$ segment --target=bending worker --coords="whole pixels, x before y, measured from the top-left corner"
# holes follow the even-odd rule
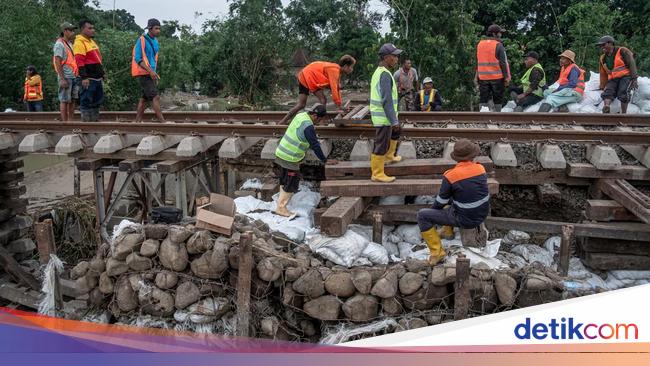
[[[419,110],[424,112],[437,111],[442,111],[442,100],[440,94],[438,90],[433,88],[433,81],[430,77],[426,77],[423,81],[424,88],[419,92]]]
[[[398,62],[398,55],[403,52],[392,44],[383,44],[379,50],[380,62],[371,79],[370,108],[371,120],[376,132],[371,160],[372,181],[379,182],[393,182],[396,178],[387,176],[384,172],[384,163],[401,162],[401,157],[395,155],[400,134],[400,127],[398,117],[398,96],[397,87],[393,75],[389,70],[395,67]]]
[[[570,50],[566,50],[560,55],[560,63],[561,69],[559,77],[557,81],[559,87],[553,91],[549,89],[545,90],[544,94],[546,98],[544,103],[539,108],[538,112],[548,112],[557,107],[559,112],[568,112],[567,104],[580,102],[584,93],[585,88],[584,71],[575,64],[575,53]]]
[[[609,113],[611,104],[614,98],[620,99],[621,104],[621,113],[626,115],[630,97],[630,92],[638,87],[637,77],[638,78],[636,65],[632,51],[624,47],[616,47],[614,39],[610,36],[602,36],[597,44],[602,49],[603,53],[599,59],[600,89],[604,90],[601,96],[604,103],[602,113]]]
[[[444,258],[445,252],[441,243],[441,233],[444,239],[454,239],[453,226],[469,229],[478,227],[484,222],[490,211],[488,186],[486,170],[482,165],[472,160],[480,154],[479,145],[466,139],[460,139],[455,145],[450,157],[459,163],[453,168],[444,173],[440,190],[431,209],[423,209],[418,212],[417,219],[421,234],[430,251],[429,264],[434,265]],[[436,225],[444,225],[440,235],[436,229]]]
[[[339,114],[343,114],[342,105],[342,100],[339,89],[340,75],[342,71],[346,76],[353,72],[356,61],[351,55],[345,55],[340,58],[338,64],[329,62],[319,61],[313,62],[304,67],[297,75],[299,86],[299,98],[297,103],[278,124],[286,124],[295,114],[306,106],[307,100],[310,93],[314,94],[322,105],[326,106],[327,100],[323,90],[325,88],[330,88],[333,101],[337,105]]]
[[[308,149],[312,149],[317,157],[324,163],[330,165],[337,164],[337,161],[333,159],[328,160],[322,150],[316,134],[314,124],[319,122],[327,113],[324,105],[317,103],[303,112],[296,115],[288,127],[275,152],[276,157],[275,162],[280,168],[279,180],[280,186],[279,196],[275,214],[289,218],[295,214],[286,209],[294,193],[298,192],[300,179],[300,164],[304,159]]]

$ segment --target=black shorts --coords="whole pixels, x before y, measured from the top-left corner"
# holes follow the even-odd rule
[[[142,90],[142,94],[141,98],[147,101],[152,101],[157,95],[158,97],[158,92],[156,84],[150,76],[146,75],[144,76],[139,76],[138,79]]]
[[[299,81],[298,83],[299,85],[299,94],[309,95],[310,94],[310,90]]]
[[[299,171],[291,170],[280,166],[276,166],[279,168],[278,178],[279,176],[279,183],[284,191],[290,193],[294,193],[298,192],[299,188],[299,184],[302,177]]]

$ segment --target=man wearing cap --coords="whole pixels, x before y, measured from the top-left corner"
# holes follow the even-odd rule
[[[560,55],[560,63],[561,69],[559,77],[557,81],[559,87],[552,91],[548,89],[544,91],[545,99],[544,103],[539,108],[538,112],[548,112],[555,108],[559,108],[558,111],[563,112],[568,112],[567,104],[580,102],[584,93],[585,86],[584,71],[575,64],[575,53],[570,50],[566,50]]]
[[[102,56],[98,46],[94,40],[95,32],[94,24],[88,20],[82,20],[79,24],[79,28],[80,34],[77,35],[74,42],[73,49],[81,80],[81,85],[79,98],[82,121],[86,122],[99,120],[99,112],[104,100],[104,96],[103,81],[105,77],[102,61]]]
[[[527,70],[524,74],[520,81],[521,87],[513,86],[510,87],[510,94],[513,100],[516,104],[515,112],[521,112],[527,107],[536,104],[543,99],[544,95],[543,93],[546,86],[546,80],[545,73],[542,67],[538,62],[539,56],[537,52],[531,51],[526,54],[524,61]]]
[[[72,120],[74,113],[74,101],[79,99],[79,87],[80,81],[78,78],[78,69],[73,50],[73,42],[75,38],[75,26],[68,22],[65,22],[60,26],[61,30],[60,38],[57,39],[53,47],[53,66],[57,74],[58,80],[58,97],[60,104],[60,116],[62,122]]]
[[[339,59],[338,63],[319,61],[313,62],[304,67],[297,75],[299,90],[299,98],[297,103],[280,122],[281,125],[285,124],[299,111],[305,107],[310,93],[315,95],[322,105],[327,105],[327,100],[323,90],[325,88],[330,88],[333,101],[337,106],[339,114],[343,114],[343,104],[339,85],[341,73],[349,75],[353,72],[356,61],[351,55],[344,55]]]
[[[441,243],[441,237],[448,239],[454,239],[453,226],[467,229],[476,228],[482,224],[490,212],[489,195],[486,170],[482,165],[472,161],[480,152],[480,146],[464,138],[456,142],[451,157],[459,163],[453,168],[444,173],[440,190],[431,209],[421,209],[417,215],[417,221],[422,236],[430,251],[429,264],[434,265],[444,258],[445,252]],[[443,225],[441,233],[437,232],[436,225]]]
[[[319,123],[322,118],[326,116],[327,111],[325,106],[317,103],[301,113],[297,114],[289,125],[275,152],[275,163],[279,168],[279,179],[280,187],[279,196],[275,213],[280,216],[289,217],[295,215],[286,208],[294,193],[298,192],[300,179],[300,164],[304,159],[308,149],[312,149],[320,161],[329,165],[337,164],[337,161],[333,159],[327,159],[322,150],[316,134],[314,124]]]
[[[491,99],[494,104],[494,111],[500,112],[504,99],[505,89],[511,78],[506,52],[501,40],[502,34],[506,30],[494,24],[489,26],[486,33],[487,37],[483,39],[478,43],[477,50],[477,68],[475,78],[475,82],[478,84],[480,101],[479,109],[488,108],[488,103]]]
[[[602,48],[603,53],[599,58],[600,89],[604,90],[601,96],[604,103],[602,113],[609,113],[611,103],[615,97],[621,101],[621,113],[626,114],[630,98],[630,92],[638,88],[637,77],[638,79],[637,68],[632,51],[624,47],[616,47],[614,37],[608,36],[602,36],[596,45]]]
[[[160,78],[157,73],[159,46],[157,38],[161,31],[161,23],[156,19],[149,19],[147,26],[148,31],[139,37],[134,46],[132,54],[131,67],[131,73],[133,77],[137,78],[142,89],[142,93],[137,107],[136,122],[141,122],[143,117],[147,102],[150,102],[157,118],[160,123],[165,121],[161,111],[160,100],[157,88],[157,84]]]
[[[424,88],[419,92],[419,110],[424,112],[437,111],[442,111],[442,100],[440,94],[437,89],[433,89],[433,81],[431,77],[426,77],[423,81]]]
[[[371,155],[371,169],[372,173],[371,180],[377,182],[393,182],[396,178],[388,176],[384,173],[384,163],[401,162],[401,157],[395,155],[400,134],[400,127],[398,117],[398,95],[396,83],[390,70],[398,64],[398,56],[403,51],[388,43],[381,46],[379,53],[380,58],[379,65],[372,75],[370,89],[370,106],[371,120],[376,132],[373,151]]]
[[[410,59],[407,58],[402,61],[402,67],[395,72],[393,76],[398,85],[399,101],[404,100],[405,104],[405,111],[415,111],[414,94],[418,87],[418,75],[417,70],[413,67]]]

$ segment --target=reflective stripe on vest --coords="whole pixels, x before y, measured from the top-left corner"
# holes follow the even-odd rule
[[[135,54],[137,43],[133,49],[132,54],[131,73],[133,77],[148,75],[150,73],[137,63],[135,59]],[[142,60],[145,64],[145,65],[151,69],[151,65],[149,61],[146,53],[145,40],[145,36],[143,35],[139,38],[140,42],[139,43],[141,48]],[[158,62],[158,54],[156,52],[155,57],[156,65]],[[155,52],[155,48],[153,51]]]
[[[462,203],[457,201],[453,201],[454,205],[460,208],[467,209],[471,209],[479,207],[489,201],[490,197],[489,193],[487,196],[479,200],[472,202],[466,203]]]
[[[392,100],[396,116],[398,116],[398,102],[399,102],[396,84],[392,74],[384,66],[379,66],[372,76],[370,88],[371,93],[370,98],[370,104],[369,109],[373,126],[377,127],[386,126],[390,126],[391,124],[384,110],[380,90],[380,82],[382,74],[385,72],[390,75],[392,82]]]
[[[74,54],[72,49],[68,42],[60,38],[55,42],[62,44],[66,53],[66,57],[65,60],[61,60],[60,65],[61,67],[68,66],[73,72],[75,76],[79,76],[78,68]],[[53,61],[53,66],[56,72],[56,66],[57,61],[56,56],[53,56],[52,63]]]
[[[427,107],[424,111],[428,112],[429,111],[431,110],[431,106],[430,103],[434,100],[435,94],[436,93],[435,89],[432,89],[429,94],[429,102],[427,103]],[[420,105],[424,105],[424,94],[425,90],[420,90],[420,94],[419,92],[420,98]]]
[[[306,112],[303,112],[296,115],[288,127],[275,152],[276,157],[289,162],[299,162],[303,160],[310,145],[304,135],[304,132],[306,128],[313,125],[312,120]]]
[[[27,101],[39,101],[43,99],[42,83],[36,84],[38,85],[30,86],[29,83],[31,78],[26,78],[25,81],[24,88],[25,86],[24,100]]]
[[[529,79],[533,69],[538,68],[542,72],[543,76],[542,80],[538,83],[538,88],[531,93],[540,97],[543,97],[543,88],[546,84],[546,78],[545,73],[541,65],[537,63],[527,70],[523,77],[522,76],[521,82],[524,92],[529,88],[531,83]]]
[[[622,48],[619,48],[615,55],[614,62],[614,67],[608,75],[608,79],[611,80],[615,78],[619,78],[630,74],[630,69],[626,66],[621,54]]]
[[[570,73],[574,67],[578,69],[580,73],[579,76],[578,82],[574,90],[581,95],[583,95],[585,89],[584,70],[580,69],[574,62],[568,67],[563,67],[561,70],[560,76],[558,80],[559,85],[564,85],[568,84],[569,80],[568,78]]]
[[[477,72],[479,80],[495,80],[504,78],[499,62],[496,56],[496,48],[500,42],[492,39],[484,39],[479,42],[477,48]]]

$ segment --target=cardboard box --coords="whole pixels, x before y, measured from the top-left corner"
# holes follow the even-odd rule
[[[197,222],[196,227],[202,229],[206,229],[221,234],[229,236],[232,235],[232,229],[236,210],[236,206],[233,199],[227,196],[212,193],[210,196],[210,202],[197,208],[197,214],[196,218]]]

